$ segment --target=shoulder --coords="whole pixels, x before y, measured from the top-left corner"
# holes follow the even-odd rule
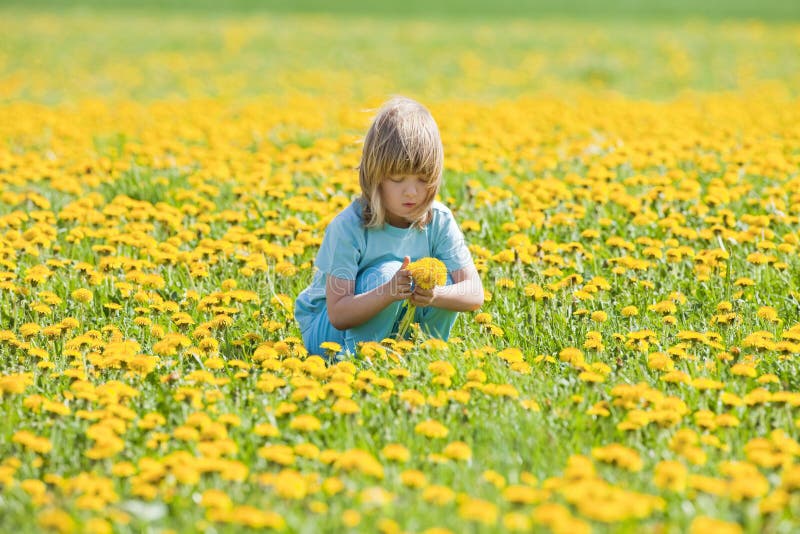
[[[448,246],[444,244],[463,239],[463,235],[457,222],[450,208],[438,201],[434,201],[431,207],[431,220],[428,231],[430,238],[436,246]]]
[[[359,200],[354,200],[351,204],[337,214],[329,223],[327,229],[328,232],[334,231],[346,233],[359,233],[363,231],[362,214],[362,209]]]
[[[472,263],[472,258],[466,243],[464,235],[451,210],[441,202],[434,202],[432,206],[432,217],[430,238],[432,255],[443,261],[450,272],[454,272],[468,266]]]
[[[451,209],[441,202],[439,201],[434,201],[431,206],[431,226],[436,229],[448,226],[455,219]]]

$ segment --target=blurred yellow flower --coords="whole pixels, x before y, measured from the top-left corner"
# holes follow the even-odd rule
[[[415,427],[415,433],[422,435],[429,438],[443,438],[448,435],[449,431],[446,427],[437,421],[430,419],[419,423]]]

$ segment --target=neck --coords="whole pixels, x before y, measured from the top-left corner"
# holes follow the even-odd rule
[[[387,212],[386,217],[386,221],[389,225],[400,228],[407,228],[411,226],[411,223],[405,220],[401,219],[396,220],[391,216]]]

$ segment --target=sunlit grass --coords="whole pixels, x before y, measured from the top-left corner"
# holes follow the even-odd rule
[[[158,35],[143,37],[154,18],[122,19],[73,14],[61,18],[16,12],[26,32],[3,17],[0,123],[0,520],[3,530],[118,531],[238,531],[247,526],[307,532],[527,531],[791,531],[797,529],[800,382],[794,360],[800,352],[800,233],[800,125],[794,27],[752,23],[633,26],[610,24],[588,33],[581,23],[487,24],[477,31],[466,23],[365,22],[336,27],[328,17],[231,17],[222,24],[202,16],[162,19]],[[294,297],[308,284],[326,223],[359,191],[355,168],[371,107],[392,92],[408,92],[426,101],[441,127],[446,156],[442,195],[461,224],[488,293],[480,311],[460,315],[449,344],[427,339],[364,345],[356,359],[331,366],[304,351],[292,313]],[[383,65],[381,74],[352,75],[355,65]],[[89,50],[93,40],[108,44],[101,53]]]

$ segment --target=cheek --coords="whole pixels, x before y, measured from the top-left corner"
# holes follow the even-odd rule
[[[382,199],[386,200],[390,200],[397,197],[398,187],[394,184],[389,183],[382,186],[381,191]]]

